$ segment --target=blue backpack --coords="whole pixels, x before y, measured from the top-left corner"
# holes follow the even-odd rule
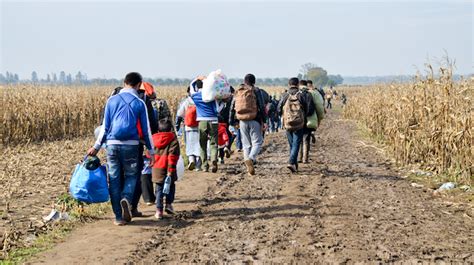
[[[69,188],[71,195],[76,199],[83,202],[90,203],[98,203],[107,202],[109,199],[109,193],[107,179],[107,174],[105,165],[100,166],[94,170],[89,170],[85,167],[84,163],[79,163],[76,167],[72,176]]]
[[[118,94],[116,95],[121,98],[122,101],[126,103],[125,106],[117,110],[117,112],[114,118],[113,125],[111,128],[111,133],[115,136],[117,140],[129,140],[133,138],[138,133],[137,126],[137,117],[136,117],[131,104],[134,100],[138,99],[135,97],[129,102],[126,101],[122,95]]]

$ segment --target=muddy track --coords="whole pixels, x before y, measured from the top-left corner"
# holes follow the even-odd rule
[[[157,222],[150,217],[138,219],[135,224],[121,228],[113,227],[109,219],[85,226],[74,232],[65,242],[36,258],[36,262],[55,263],[200,262],[218,263],[229,262],[271,262],[284,263],[335,262],[339,263],[368,262],[418,262],[474,262],[474,226],[472,205],[448,203],[432,196],[430,191],[411,187],[409,182],[399,177],[390,160],[377,148],[361,139],[354,124],[340,119],[338,113],[331,113],[318,132],[316,145],[309,165],[302,165],[300,173],[291,176],[285,168],[289,148],[283,133],[268,136],[263,154],[259,158],[256,177],[247,176],[241,163],[240,154],[235,154],[217,175],[206,174],[190,175],[177,186],[176,216]],[[150,216],[153,212],[153,207],[144,208]]]

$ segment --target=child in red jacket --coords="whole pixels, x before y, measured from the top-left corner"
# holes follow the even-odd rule
[[[225,123],[219,123],[218,126],[218,149],[219,159],[221,164],[224,164],[224,156],[226,152],[230,152],[228,150],[229,136],[227,132],[227,124]]]
[[[163,209],[169,214],[175,214],[172,206],[175,196],[175,182],[177,179],[176,166],[179,159],[180,153],[179,143],[175,134],[172,130],[172,125],[171,121],[167,119],[159,120],[158,127],[158,132],[153,135],[154,148],[155,154],[155,163],[152,169],[152,180],[156,185],[156,202],[157,210],[155,216],[158,219],[163,219]],[[170,176],[172,180],[169,194],[163,194],[164,181],[167,176]],[[166,204],[163,208],[163,198],[166,197]]]

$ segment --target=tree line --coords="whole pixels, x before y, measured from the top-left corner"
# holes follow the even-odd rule
[[[80,71],[75,74],[67,73],[62,70],[59,74],[53,73],[49,73],[42,77],[40,77],[36,71],[32,72],[30,77],[25,79],[21,79],[18,74],[9,72],[8,71],[4,74],[0,72],[0,84],[12,84],[27,83],[31,84],[74,85],[121,85],[124,79],[108,78],[88,78],[87,74]],[[343,83],[343,79],[341,75],[328,75],[327,71],[323,68],[311,63],[308,63],[303,65],[298,75],[299,78],[308,79],[312,80],[316,86],[320,87],[327,86],[335,86]],[[145,81],[160,85],[169,86],[187,86],[192,80],[188,78],[144,78]],[[257,84],[264,86],[287,86],[289,77],[276,77],[272,78],[268,77],[266,78],[257,78]],[[236,85],[243,83],[243,78],[229,78],[229,82]]]

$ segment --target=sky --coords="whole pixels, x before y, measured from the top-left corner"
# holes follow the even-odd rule
[[[302,64],[310,62],[325,68],[330,74],[340,74],[344,76],[363,76],[415,74],[427,62],[438,63],[446,54],[456,62],[456,73],[464,74],[473,73],[473,17],[474,9],[472,1],[308,1],[149,1],[22,1],[0,0],[1,27],[0,44],[0,72],[10,71],[19,74],[21,78],[30,78],[33,70],[42,78],[48,73],[64,71],[73,74],[81,71],[91,77],[122,78],[127,72],[137,71],[148,77],[167,77],[190,78],[219,68],[230,77],[242,77],[247,73],[253,73],[258,77],[287,77],[297,74]]]

